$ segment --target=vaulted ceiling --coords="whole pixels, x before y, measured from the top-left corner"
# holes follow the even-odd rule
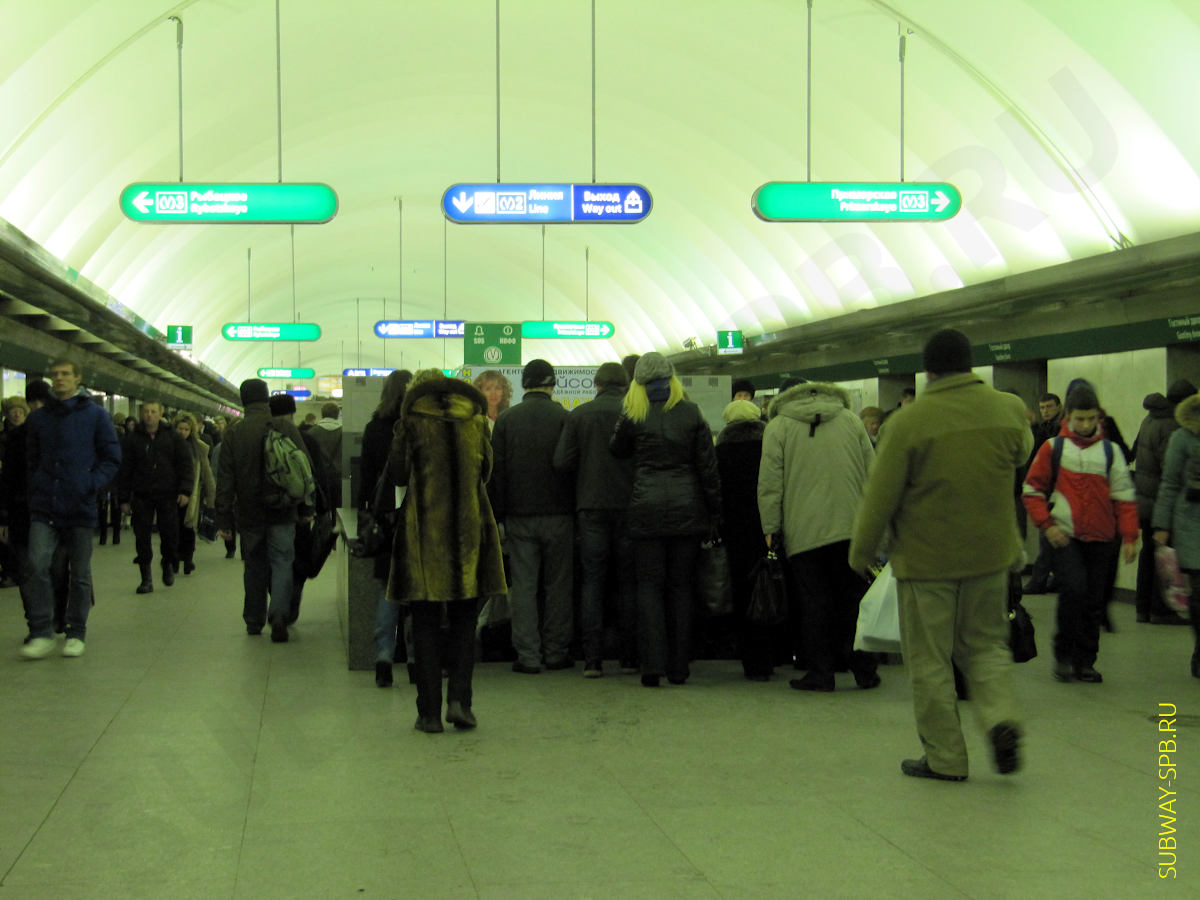
[[[156,327],[193,324],[196,357],[235,382],[265,365],[304,365],[326,375],[352,365],[454,366],[462,360],[461,341],[380,341],[370,329],[379,318],[602,319],[617,325],[613,340],[528,342],[524,355],[581,365],[652,349],[675,353],[689,337],[713,344],[717,329],[736,328],[754,336],[1200,230],[1200,133],[1193,96],[1200,81],[1200,4],[1194,0],[1029,0],[814,0],[810,83],[806,0],[595,0],[594,82],[591,0],[499,0],[499,128],[497,132],[497,3],[493,1],[280,0],[281,104],[277,107],[275,0],[0,0],[0,216]],[[337,191],[341,208],[329,224],[295,226],[142,224],[125,219],[116,198],[129,182],[179,180],[179,52],[175,16],[182,20],[182,175],[186,182],[324,181]],[[446,187],[464,182],[586,182],[593,178],[600,182],[640,182],[653,194],[653,212],[637,225],[508,226],[448,225],[439,206]],[[886,181],[902,177],[952,182],[963,192],[963,210],[949,223],[766,223],[752,213],[750,196],[767,180]],[[324,335],[314,344],[251,344],[221,339],[223,322],[319,321]],[[899,35],[906,40],[902,142]]]

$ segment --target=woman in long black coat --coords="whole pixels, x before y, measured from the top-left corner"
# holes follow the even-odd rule
[[[618,458],[633,457],[635,474],[627,520],[634,548],[637,583],[639,638],[642,685],[656,688],[663,673],[672,684],[683,684],[689,676],[690,645],[695,572],[701,541],[717,533],[721,512],[720,485],[710,429],[695,403],[683,399],[683,389],[668,359],[653,351],[640,357],[609,448]]]

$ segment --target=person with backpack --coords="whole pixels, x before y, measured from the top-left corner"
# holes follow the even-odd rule
[[[244,598],[243,617],[249,635],[258,635],[269,622],[272,642],[287,642],[292,600],[295,529],[297,521],[310,521],[314,510],[314,487],[311,464],[300,433],[288,417],[273,418],[268,405],[269,396],[266,381],[255,378],[242,382],[239,389],[246,416],[228,427],[222,440],[217,476],[216,523],[220,537],[230,539],[235,519],[242,536]]]
[[[1116,452],[1100,427],[1101,408],[1093,388],[1080,384],[1067,393],[1064,422],[1058,436],[1045,442],[1035,456],[1023,485],[1023,500],[1031,518],[1053,548],[1053,570],[1058,574],[1060,586],[1054,651],[1055,655],[1054,678],[1063,682],[1100,683],[1103,677],[1094,667],[1099,647],[1099,631],[1104,611],[1109,577],[1115,562],[1119,537],[1122,556],[1127,563],[1135,560],[1138,522],[1133,484],[1122,452]]]

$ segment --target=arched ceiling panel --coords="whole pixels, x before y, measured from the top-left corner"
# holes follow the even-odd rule
[[[539,342],[529,350],[567,364],[593,362],[654,348],[674,352],[690,336],[711,343],[718,327],[738,327],[754,335],[1105,252],[1124,241],[1139,243],[1196,231],[1200,222],[1200,131],[1181,87],[1200,79],[1200,17],[1184,3],[1154,0],[1137,5],[1056,0],[983,4],[938,0],[819,0],[814,4],[812,171],[817,180],[894,180],[900,173],[898,22],[908,28],[904,149],[907,179],[953,181],[964,192],[964,210],[951,222],[924,224],[769,224],[752,215],[750,196],[763,181],[805,178],[805,3],[785,1],[597,0],[596,173],[600,181],[641,181],[654,194],[654,212],[639,225],[549,227],[542,287],[542,240],[538,227],[445,226],[438,203],[450,183],[496,179],[495,34],[491,0],[450,0],[437,4],[282,0],[283,174],[286,181],[324,180],[339,192],[340,212],[330,224],[295,228],[295,315],[324,325],[320,343],[273,349],[330,373],[349,362],[380,365],[385,345],[369,332],[382,309],[410,318],[441,317],[445,295],[452,319],[511,320],[540,316],[544,288],[547,317],[611,319],[618,333],[612,342]],[[125,183],[178,177],[175,13],[184,19],[184,178],[194,181],[274,181],[277,176],[274,3],[269,0],[65,0],[42,4],[0,0],[9,53],[0,63],[0,215],[158,327],[189,321],[197,327],[197,356],[235,382],[270,361],[271,348],[222,341],[216,331],[227,321],[292,319],[292,246],[287,226],[146,226],[124,220],[116,200]],[[507,181],[588,181],[592,164],[589,0],[501,0],[501,168]],[[395,340],[385,348],[389,360],[458,363],[459,346]],[[585,302],[584,251],[592,255]],[[404,198],[402,238],[396,197]]]

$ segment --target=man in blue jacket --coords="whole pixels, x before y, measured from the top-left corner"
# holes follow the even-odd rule
[[[97,519],[97,494],[115,475],[120,465],[120,446],[109,415],[81,387],[82,373],[74,361],[64,359],[53,361],[48,372],[53,393],[45,406],[33,412],[28,419],[28,456],[30,525],[29,542],[29,640],[19,650],[24,659],[42,659],[54,651],[51,561],[59,544],[67,548],[70,571],[69,595],[66,616],[66,641],[61,655],[74,658],[84,654],[87,621],[92,599],[91,570],[92,535]]]

